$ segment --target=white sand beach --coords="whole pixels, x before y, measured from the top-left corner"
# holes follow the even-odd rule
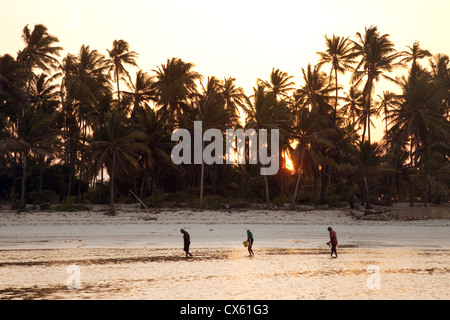
[[[355,219],[348,209],[295,211],[285,210],[222,210],[218,211],[164,208],[157,212],[140,210],[138,205],[122,205],[115,216],[105,216],[101,207],[95,207],[90,211],[71,212],[31,211],[18,214],[6,209],[0,211],[0,299],[236,299],[450,299],[450,219],[445,215],[406,219],[376,220]],[[328,225],[336,230],[339,242],[337,259],[329,258]],[[192,259],[184,258],[181,227],[190,232]],[[242,243],[246,238],[246,229],[253,231],[255,256],[250,258]]]

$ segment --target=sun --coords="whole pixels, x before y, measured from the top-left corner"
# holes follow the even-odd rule
[[[285,164],[285,168],[293,172],[294,172],[294,165],[292,160],[289,156],[289,155],[286,150],[284,154]]]

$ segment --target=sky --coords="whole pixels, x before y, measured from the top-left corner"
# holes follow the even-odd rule
[[[422,47],[434,53],[450,54],[449,20],[450,1],[446,0],[400,0],[365,1],[361,0],[325,0],[319,1],[285,0],[272,1],[262,0],[166,0],[162,1],[148,0],[107,1],[103,0],[2,0],[0,7],[0,54],[8,53],[14,56],[24,46],[21,36],[24,26],[28,24],[30,28],[39,23],[47,26],[50,33],[58,37],[64,50],[62,56],[69,52],[76,54],[83,43],[106,55],[115,39],[124,39],[129,43],[130,49],[138,53],[138,66],[148,73],[174,56],[195,64],[195,70],[204,76],[235,77],[238,85],[243,87],[247,94],[251,94],[257,78],[267,80],[273,67],[289,73],[297,85],[302,84],[301,69],[317,62],[317,52],[325,50],[324,35],[348,36],[354,40],[357,32],[363,33],[366,26],[377,25],[381,33],[388,34],[398,50],[405,50],[417,39]],[[378,131],[375,140],[381,138],[383,125],[377,123]],[[377,84],[379,94],[386,88],[386,84]]]

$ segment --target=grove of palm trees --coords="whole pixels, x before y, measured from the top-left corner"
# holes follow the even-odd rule
[[[0,202],[9,203],[14,210],[23,210],[31,205],[45,210],[55,206],[67,209],[83,208],[91,204],[109,204],[109,213],[114,214],[117,202],[137,202],[139,197],[147,207],[184,206],[215,209],[251,207],[256,204],[271,208],[288,206],[293,209],[300,204],[339,206],[388,206],[398,202],[437,204],[449,202],[450,173],[450,60],[447,54],[430,52],[415,42],[406,48],[397,48],[388,34],[382,34],[374,25],[352,35],[324,37],[324,48],[315,48],[319,61],[316,65],[303,61],[297,61],[303,76],[299,81],[275,66],[266,79],[255,79],[254,91],[247,95],[232,76],[222,79],[196,72],[194,62],[172,57],[149,70],[139,69],[139,54],[124,40],[115,40],[109,48],[93,48],[83,44],[79,51],[62,56],[63,46],[45,25],[24,26],[22,34],[23,48],[16,56],[0,53]],[[202,120],[204,130],[215,127],[225,133],[225,129],[280,129],[280,168],[275,176],[261,176],[259,164],[213,165],[204,164],[176,165],[171,160],[171,151],[175,144],[170,135],[179,127],[193,132],[195,120]],[[391,90],[378,93],[380,82],[389,84]],[[374,130],[383,131],[383,139],[374,142]],[[290,159],[294,167],[286,164]]]

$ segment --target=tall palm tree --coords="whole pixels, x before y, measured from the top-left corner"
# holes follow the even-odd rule
[[[58,64],[58,60],[54,57],[59,55],[59,53],[63,48],[55,45],[59,41],[57,37],[48,33],[47,27],[41,24],[36,24],[31,32],[27,24],[22,31],[22,38],[25,43],[25,48],[18,53],[18,61],[22,62],[27,70],[28,74],[27,100],[29,94],[32,78],[33,68],[37,67],[45,72],[49,72],[52,68],[56,68]]]
[[[444,92],[443,104],[444,112],[446,112],[447,116],[450,116],[450,56],[443,54],[437,54],[430,59],[431,71],[434,80],[437,84]]]
[[[106,121],[103,129],[94,133],[93,142],[91,143],[92,153],[92,157],[95,159],[98,166],[106,165],[110,178],[110,208],[109,213],[115,215],[114,198],[114,190],[115,178],[117,170],[121,170],[128,174],[130,167],[137,167],[137,158],[140,153],[149,151],[144,143],[145,139],[145,135],[140,131],[135,129],[127,123],[126,111],[122,109],[118,109],[106,114]]]
[[[223,133],[228,128],[232,127],[236,122],[236,117],[235,110],[227,107],[225,98],[222,92],[222,88],[219,80],[214,77],[208,77],[207,81],[205,85],[202,83],[203,92],[201,96],[195,100],[192,106],[196,115],[196,120],[202,121],[202,128],[203,132],[212,128],[221,130]],[[200,208],[203,209],[204,176],[205,170],[205,163],[202,155],[200,183]],[[202,142],[202,151],[204,148],[206,143]]]
[[[306,159],[311,164],[318,166],[324,162],[323,148],[332,148],[334,144],[331,138],[334,134],[334,130],[328,126],[327,121],[319,113],[317,109],[311,110],[311,112],[307,106],[302,106],[297,112],[295,125],[293,129],[293,138],[298,142],[295,147],[294,154],[294,162],[298,164],[296,172],[297,176],[293,198],[289,208],[294,209],[300,183],[302,175],[305,171],[304,164]]]
[[[295,84],[292,80],[294,76],[289,76],[287,72],[284,72],[279,69],[273,68],[270,75],[270,79],[267,81],[258,80],[261,84],[265,86],[268,91],[273,93],[279,102],[284,101],[282,102],[291,103],[289,93],[295,89]],[[291,137],[290,130],[286,130],[280,137],[280,159],[279,161],[281,164],[285,164],[288,151],[291,151],[290,140]],[[283,205],[284,201],[284,185],[283,181],[284,173],[285,166],[282,165],[280,169],[278,174],[280,178],[280,204]]]
[[[69,165],[69,178],[67,195],[69,196],[71,192],[73,179],[78,171],[80,180],[84,180],[86,176],[86,158],[86,146],[89,132],[91,128],[96,125],[86,116],[91,113],[98,99],[101,99],[105,93],[111,90],[108,74],[107,74],[109,66],[105,57],[96,50],[91,50],[90,46],[82,45],[77,55],[73,55],[69,54],[63,61],[61,68],[62,81],[61,88],[62,111],[65,123],[64,126],[67,134],[66,149],[67,156],[66,161]],[[79,182],[78,187],[78,198],[79,198],[81,185]],[[81,148],[81,159],[77,157]],[[77,164],[81,164],[79,170],[77,170]]]
[[[55,119],[50,115],[28,108],[20,118],[20,125],[18,129],[17,136],[14,142],[16,150],[22,154],[22,180],[21,203],[21,209],[25,209],[25,196],[27,173],[28,166],[27,163],[27,159],[31,153],[38,156],[52,156],[53,150],[59,143],[59,139],[56,137],[61,133],[56,129],[54,127]]]
[[[401,55],[395,50],[394,45],[389,38],[388,34],[380,34],[376,26],[372,26],[365,29],[365,35],[357,33],[357,41],[353,41],[355,53],[356,57],[360,58],[352,77],[352,83],[359,84],[365,77],[366,80],[363,91],[365,106],[365,113],[364,128],[362,136],[362,142],[364,142],[366,137],[366,129],[368,132],[368,141],[371,142],[371,125],[372,103],[372,97],[376,82],[383,78],[393,81],[393,79],[384,73],[391,72],[395,67],[401,65],[397,60]]]
[[[368,140],[363,143],[359,143],[358,148],[356,151],[357,157],[357,165],[362,175],[363,183],[363,192],[365,195],[365,205],[366,209],[371,209],[370,198],[369,177],[381,169],[381,157],[382,153],[381,146],[376,143],[370,144]]]
[[[321,71],[320,64],[312,67],[309,63],[305,71],[302,67],[303,80],[304,82],[303,86],[296,90],[295,97],[298,105],[304,105],[308,106],[312,109],[316,109],[323,115],[330,118],[329,112],[333,109],[325,102],[329,99],[329,94],[334,90],[325,72]]]
[[[249,98],[244,106],[244,110],[247,115],[245,127],[255,129],[257,133],[262,129],[278,129],[281,137],[282,135],[289,131],[289,124],[291,119],[290,114],[285,103],[278,101],[274,92],[265,90],[267,89],[263,84],[259,83],[257,87],[253,88],[254,94]],[[270,207],[268,179],[266,175],[264,176],[266,199],[266,209]]]
[[[236,79],[231,77],[227,77],[220,83],[221,89],[221,94],[224,98],[226,103],[226,108],[232,110],[236,114],[240,114],[240,110],[242,107],[246,99],[245,93],[242,87],[236,87]]]
[[[130,80],[130,76],[128,72],[125,67],[125,65],[131,65],[137,67],[136,59],[138,55],[135,51],[130,51],[129,45],[126,41],[122,40],[114,40],[112,49],[107,51],[109,55],[110,72],[113,72],[114,77],[117,87],[118,102],[121,103],[120,90],[119,83],[121,79],[119,78],[125,76]]]
[[[419,170],[420,158],[420,151],[429,148],[434,141],[449,141],[450,124],[442,107],[442,102],[446,92],[434,79],[431,74],[419,67],[415,72],[410,72],[409,77],[401,79],[402,92],[402,102],[399,108],[392,110],[388,118],[392,123],[392,131],[400,133],[409,138],[410,156],[410,167],[413,174]],[[412,178],[410,181],[410,206],[414,206],[413,193],[414,187]]]
[[[320,58],[319,62],[319,66],[325,64],[331,64],[330,77],[334,70],[335,93],[334,120],[337,116],[338,94],[339,89],[338,80],[338,73],[345,73],[345,71],[350,70],[356,62],[354,59],[355,55],[353,51],[353,46],[351,42],[347,36],[346,38],[342,37],[333,35],[333,38],[328,38],[325,34],[326,51],[322,52],[318,52]]]
[[[139,194],[142,200],[144,196],[144,188],[150,174],[151,174],[151,196],[153,189],[153,183],[156,172],[158,168],[174,168],[174,165],[170,157],[170,151],[172,144],[169,137],[171,133],[167,129],[167,124],[166,119],[163,114],[163,110],[155,110],[151,108],[140,109],[140,111],[136,115],[134,124],[137,124],[140,131],[144,133],[145,137],[144,142],[148,150],[147,152],[140,152],[139,164],[142,172],[141,184]]]
[[[322,118],[323,123],[322,128],[328,128],[336,133],[336,123],[333,117],[333,107],[327,103],[330,99],[330,93],[334,91],[334,86],[330,82],[330,78],[321,70],[319,64],[313,67],[309,64],[306,70],[302,68],[304,85],[296,90],[295,97],[297,105],[307,107],[313,112],[319,114]],[[323,145],[318,147],[323,156],[321,163],[316,165],[314,179],[314,190],[316,187],[316,178],[318,172],[321,176],[321,185],[320,196],[322,203],[325,199],[326,188],[331,176],[331,163],[325,155],[333,149]]]

